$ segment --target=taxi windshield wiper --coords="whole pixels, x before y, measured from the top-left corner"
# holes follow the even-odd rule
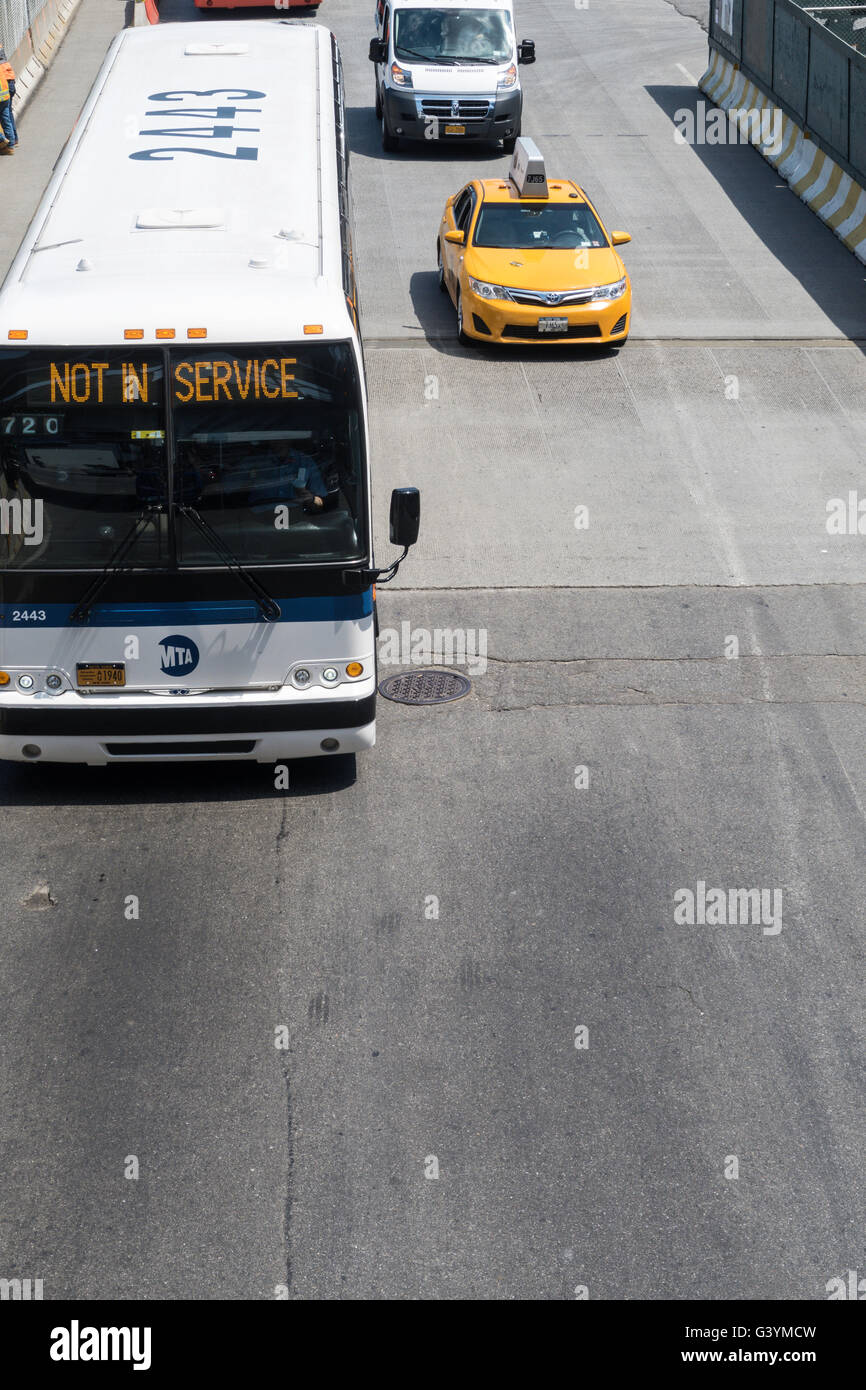
[[[93,581],[75,607],[70,617],[71,623],[79,624],[87,621],[96,598],[110,578],[119,572],[131,567],[125,563],[125,558],[132,549],[141,534],[154,522],[160,511],[159,507],[152,507],[140,513],[133,525],[111,553],[102,570]]]
[[[209,543],[228,569],[236,574],[253,593],[264,621],[275,622],[281,617],[281,609],[264,588],[245,567],[219,535],[201,515],[196,508],[188,504],[178,504],[177,511],[189,520]]]

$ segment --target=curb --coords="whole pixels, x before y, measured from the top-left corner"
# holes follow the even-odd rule
[[[782,133],[776,139],[750,124],[748,139],[781,175],[801,200],[825,222],[860,261],[866,264],[866,190],[818,147],[802,129],[732,63],[714,49],[707,69],[697,85],[722,110],[758,110],[768,115],[773,131]],[[744,132],[744,124],[739,121],[740,132]]]
[[[21,71],[16,74],[16,92],[13,101],[13,111],[17,119],[25,109],[52,63],[68,27],[82,0],[64,0],[59,6],[55,18],[37,49],[37,55],[32,56]]]

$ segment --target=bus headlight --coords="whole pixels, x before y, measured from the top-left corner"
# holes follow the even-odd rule
[[[305,668],[298,668],[293,674],[293,679],[296,684],[301,686],[305,686],[310,682],[311,676],[309,671]]]
[[[471,276],[468,276],[469,289],[480,298],[488,300],[500,300],[509,298],[506,291],[502,286],[477,280]]]
[[[52,673],[47,676],[45,681],[46,687],[52,690],[58,690],[62,687],[63,679],[58,673]]]
[[[336,668],[331,667],[323,669],[322,673],[322,680],[330,684],[337,682],[339,678],[339,673]]]
[[[20,689],[26,692],[30,691],[34,688],[35,682],[33,676],[29,674],[23,674],[18,677],[17,683]]]

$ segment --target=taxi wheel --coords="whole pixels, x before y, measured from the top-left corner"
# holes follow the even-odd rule
[[[447,285],[445,279],[444,266],[442,256],[442,252],[441,243],[437,243],[438,289],[443,293],[447,293]]]
[[[392,135],[388,128],[386,115],[383,108],[381,116],[381,133],[382,147],[385,152],[396,152],[399,145],[398,137]]]
[[[465,333],[462,300],[459,290],[456,304],[457,318],[457,334],[460,344],[464,346],[473,346],[473,340]]]

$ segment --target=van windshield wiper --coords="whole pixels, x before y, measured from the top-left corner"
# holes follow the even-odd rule
[[[281,616],[281,609],[258,581],[245,567],[219,535],[201,515],[196,508],[188,504],[178,504],[177,511],[189,520],[209,543],[229,570],[235,573],[254,595],[264,622],[276,622]]]
[[[111,553],[102,570],[92,582],[73,610],[69,620],[78,625],[87,621],[96,598],[110,578],[119,572],[132,566],[125,564],[125,559],[141,535],[159,514],[159,508],[150,508],[145,512],[140,513],[133,525]]]

